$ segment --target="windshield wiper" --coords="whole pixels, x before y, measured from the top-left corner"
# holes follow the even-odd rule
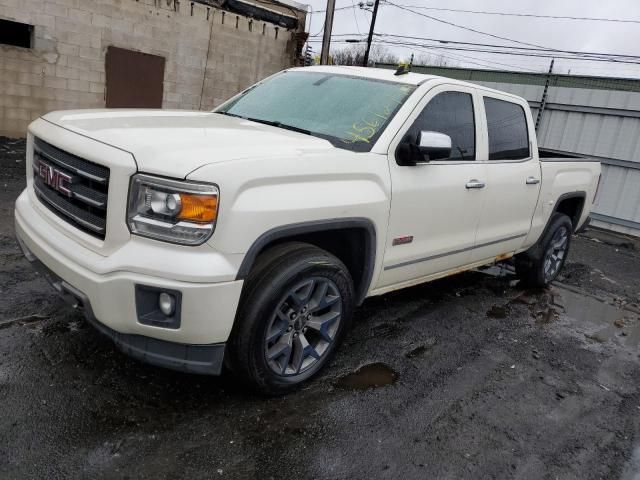
[[[259,119],[253,118],[247,118],[246,119],[254,122],[261,123],[272,126],[289,130],[308,135],[312,135],[311,131],[298,127],[282,123],[283,122]]]
[[[226,111],[216,112],[215,113],[236,117],[251,121],[289,130],[308,135],[314,135],[311,131],[298,127],[291,125],[285,124],[281,122],[248,117],[231,113]]]
[[[240,115],[239,115],[227,112],[228,111],[220,111],[216,112],[213,113],[215,113],[223,115],[225,115],[240,118],[245,119],[247,118]]]

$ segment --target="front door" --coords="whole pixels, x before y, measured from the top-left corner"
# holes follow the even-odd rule
[[[484,190],[478,187],[486,181],[486,164],[476,162],[476,143],[482,132],[474,114],[478,111],[477,99],[474,95],[474,89],[461,86],[441,85],[427,92],[390,146],[389,157],[392,185],[392,200],[384,263],[378,287],[382,288],[429,276],[465,265],[469,262],[471,251],[475,243],[476,229],[484,201]],[[420,131],[442,132],[452,138],[452,149],[450,157],[410,166],[400,166],[396,160],[396,151],[400,142],[415,142]]]

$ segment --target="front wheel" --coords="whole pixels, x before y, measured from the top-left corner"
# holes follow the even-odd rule
[[[565,262],[569,252],[573,227],[568,215],[557,213],[552,218],[548,228],[539,241],[531,250],[517,256],[516,261],[516,272],[525,284],[532,287],[545,287],[557,277]]]
[[[351,319],[354,303],[354,288],[349,272],[341,261],[327,252],[313,246],[301,243],[291,243],[278,246],[261,256],[246,281],[229,347],[231,367],[249,386],[263,393],[272,394],[286,393],[316,375],[330,360],[344,337]]]

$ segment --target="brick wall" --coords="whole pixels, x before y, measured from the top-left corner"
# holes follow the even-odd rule
[[[270,74],[293,65],[295,53],[293,33],[275,25],[188,1],[158,0],[0,0],[0,18],[35,25],[33,49],[0,45],[0,135],[23,136],[30,121],[49,111],[78,108],[102,108],[105,104],[105,53],[110,45],[166,57],[163,108],[209,109],[258,80]],[[304,26],[304,13],[300,12],[300,23]]]

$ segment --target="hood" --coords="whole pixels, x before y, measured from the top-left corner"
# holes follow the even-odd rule
[[[192,171],[207,164],[238,159],[263,157],[274,158],[329,150],[334,148],[329,141],[315,137],[234,117],[208,112],[194,111],[103,109],[52,112],[42,117],[48,121],[69,130],[129,152],[134,156],[140,172],[183,178]]]

